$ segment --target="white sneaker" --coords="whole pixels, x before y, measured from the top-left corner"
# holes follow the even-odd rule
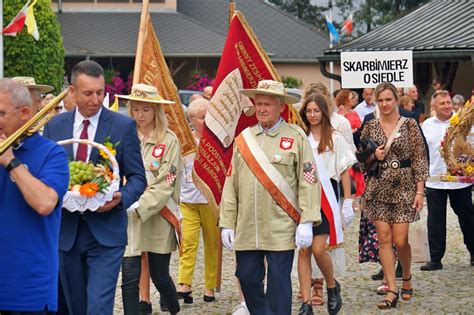
[[[250,313],[246,305],[245,300],[234,307],[232,311],[232,315],[250,315]]]

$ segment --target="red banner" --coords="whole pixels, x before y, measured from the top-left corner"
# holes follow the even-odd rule
[[[249,99],[241,94],[239,90],[245,88],[255,88],[260,80],[271,79],[279,81],[279,77],[269,59],[252,30],[240,12],[236,11],[231,21],[227,37],[215,79],[213,95],[210,106],[206,115],[204,131],[198,147],[198,152],[194,164],[193,178],[195,183],[206,196],[214,212],[218,217],[218,206],[221,200],[221,195],[227,172],[232,156],[234,139],[244,128],[258,123],[254,114],[253,105]],[[292,123],[299,122],[299,118],[292,107],[287,106],[281,117]]]

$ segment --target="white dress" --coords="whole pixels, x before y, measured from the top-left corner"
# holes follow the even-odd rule
[[[338,184],[341,179],[340,174],[357,162],[354,154],[346,140],[341,134],[336,131],[333,134],[333,151],[327,150],[320,154],[317,152],[317,148],[320,142],[315,141],[311,133],[309,137],[314,156],[318,155],[321,157],[324,164],[325,170],[329,178],[335,180]],[[337,247],[328,249],[329,254],[331,257],[335,276],[339,277],[345,275],[345,254],[342,242],[341,244],[337,244]],[[313,277],[321,278],[321,273],[315,262],[313,256]],[[341,211],[342,202],[339,202],[339,211]]]

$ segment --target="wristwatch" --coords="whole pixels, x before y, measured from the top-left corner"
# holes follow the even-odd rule
[[[10,161],[6,167],[6,170],[9,172],[15,168],[21,165],[22,164],[20,160],[19,159],[15,157],[16,158],[14,158]]]

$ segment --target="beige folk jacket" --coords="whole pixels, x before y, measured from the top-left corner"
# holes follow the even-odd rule
[[[265,250],[278,251],[295,249],[295,238],[296,224],[276,202],[260,183],[249,168],[235,144],[231,167],[225,182],[220,208],[220,227],[235,230],[234,250]],[[284,177],[297,196],[301,213],[301,223],[313,221],[319,224],[321,220],[320,211],[320,200],[321,188],[318,180],[312,182],[305,179],[304,173],[310,163],[314,163],[313,155],[306,135],[298,126],[281,121],[278,126],[266,133],[258,125],[251,127],[251,132],[269,160]]]
[[[181,170],[183,168],[180,145],[175,134],[168,130],[160,143],[155,143],[155,139],[149,139],[142,147],[142,155],[144,159],[145,170],[147,178],[148,187],[139,200],[139,206],[135,213],[128,213],[128,246],[126,247],[125,256],[137,256],[144,252],[150,252],[162,254],[166,254],[175,251],[177,247],[177,243],[173,226],[159,214],[160,210],[165,206],[169,198],[173,198],[178,205],[179,203]]]

